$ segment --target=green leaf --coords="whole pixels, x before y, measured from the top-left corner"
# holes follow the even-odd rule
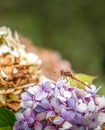
[[[16,121],[14,113],[9,110],[6,108],[1,107],[0,110],[0,130],[12,130],[13,128],[14,122]]]
[[[84,86],[86,86],[82,83],[88,84],[90,86],[94,80],[95,79],[98,77],[94,76],[90,76],[85,74],[81,74],[79,73],[74,75],[76,79],[71,79],[70,77],[70,85],[76,87],[80,87],[78,88],[84,89]],[[77,79],[83,82],[83,83],[80,82],[76,80]]]

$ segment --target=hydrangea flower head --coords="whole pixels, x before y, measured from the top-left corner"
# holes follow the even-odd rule
[[[70,84],[67,79],[61,78],[56,82],[47,79],[44,81],[38,86],[31,87],[25,91],[22,95],[22,100],[21,104],[23,111],[20,113],[16,113],[16,118],[17,120],[14,126],[14,130],[24,130],[22,129],[31,130],[93,130],[98,127],[101,127],[105,122],[105,98],[104,96],[100,96],[95,93],[93,95],[93,89],[85,90],[70,86]]]
[[[16,111],[19,109],[20,105],[20,94],[25,90],[23,89],[39,82],[41,75],[40,71],[40,67],[41,61],[36,54],[26,52],[25,47],[21,42],[17,33],[18,32],[12,33],[11,29],[4,26],[0,28],[0,106],[2,106],[7,107]]]

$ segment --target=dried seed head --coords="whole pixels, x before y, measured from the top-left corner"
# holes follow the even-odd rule
[[[8,107],[14,110],[18,110],[20,101],[20,96],[21,94],[24,90],[24,88],[29,87],[33,84],[34,85],[38,83],[39,81],[39,72],[40,74],[39,68],[41,62],[37,55],[36,55],[32,53],[28,53],[25,51],[25,47],[22,43],[21,45],[18,34],[15,31],[15,34],[13,35],[10,29],[5,27],[1,27],[3,28],[0,28],[0,106],[3,106]]]

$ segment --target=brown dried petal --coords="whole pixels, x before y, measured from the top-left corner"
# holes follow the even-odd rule
[[[28,83],[27,79],[22,79],[19,85],[20,86],[24,85]]]
[[[9,94],[8,97],[9,97],[11,101],[19,101],[19,96],[13,93]]]
[[[11,89],[13,88],[6,90],[0,90],[0,94],[2,95],[3,94],[7,94],[14,93],[12,92],[16,89]]]
[[[15,111],[17,111],[20,107],[20,103],[12,101],[13,102],[6,103],[7,107]]]
[[[6,95],[0,95],[0,102],[3,104],[7,103],[6,102]]]
[[[14,66],[4,66],[6,67],[2,67],[2,70],[5,74],[10,75],[13,73]]]
[[[16,86],[20,86],[20,84],[22,79],[20,78],[18,78],[16,82]]]
[[[13,57],[7,56],[5,57],[4,57],[1,64],[3,66],[5,66],[8,65],[6,66],[11,65],[13,64]]]
[[[16,68],[13,69],[13,74],[14,74],[18,73],[18,69]]]
[[[31,87],[35,85],[35,83],[30,83],[22,86],[20,86],[16,88],[17,90],[20,89]]]
[[[0,85],[4,85],[5,83],[4,79],[0,76]]]
[[[4,78],[8,77],[1,69],[1,74],[3,78]],[[0,83],[1,83],[1,82],[0,81]]]
[[[19,64],[20,60],[19,58],[15,57],[15,64]]]
[[[18,94],[22,93],[23,89],[20,88],[20,89],[14,91],[14,94],[18,95]]]
[[[6,107],[6,104],[2,104],[0,101],[0,107]]]

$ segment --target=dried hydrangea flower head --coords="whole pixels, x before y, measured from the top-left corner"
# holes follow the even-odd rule
[[[17,33],[15,32],[13,35],[10,29],[4,26],[0,28],[0,106],[4,106],[14,109],[12,110],[16,110],[19,108],[20,96],[24,89],[25,88],[31,85],[38,83],[39,79],[40,71],[40,67],[41,61],[38,57],[38,56],[33,53],[27,53],[25,50],[25,46],[22,44],[21,44]]]
[[[58,71],[63,70],[71,70],[69,71],[73,72],[70,62],[67,62],[69,61],[63,59],[60,53],[54,50],[46,48],[40,48],[36,46],[34,46],[34,44],[31,40],[24,37],[20,37],[20,39],[22,42],[22,43],[26,45],[28,53],[29,51],[30,53],[30,51],[36,54],[41,58],[42,62],[41,69],[43,73],[46,77],[55,81],[57,81],[60,76],[60,74],[58,73],[54,74],[54,71],[60,72]]]
[[[105,98],[103,95],[102,97],[97,94],[96,95],[97,90],[95,86],[91,84],[91,88],[86,87],[85,90],[80,89],[76,87],[71,87],[69,81],[65,78],[61,78],[56,82],[47,79],[40,83],[40,86],[35,86],[28,88],[28,90],[22,94],[22,98],[21,107],[23,108],[22,112],[16,113],[16,118],[17,120],[14,126],[14,130],[64,130],[101,130],[101,125],[102,127],[105,122]]]

